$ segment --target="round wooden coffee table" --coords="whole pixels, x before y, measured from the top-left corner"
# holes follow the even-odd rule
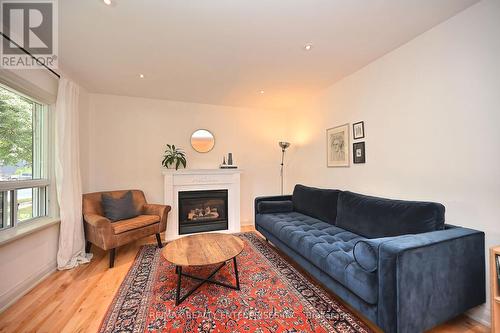
[[[237,290],[240,290],[236,256],[241,253],[244,247],[243,241],[239,238],[233,235],[218,233],[206,233],[182,237],[169,243],[163,248],[162,253],[165,259],[175,265],[176,273],[178,277],[176,292],[176,305],[180,304],[195,291],[205,283],[210,283]],[[236,283],[234,286],[211,279],[231,258],[233,260],[234,272]],[[182,271],[183,267],[212,265],[215,264],[220,264],[216,269],[209,274],[207,278],[191,275]],[[182,276],[191,278],[200,281],[197,285],[187,292],[184,296],[180,297],[181,282]]]

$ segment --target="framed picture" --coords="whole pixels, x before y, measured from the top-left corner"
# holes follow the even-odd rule
[[[364,122],[362,121],[353,124],[353,138],[356,139],[360,139],[365,137],[364,128]]]
[[[350,158],[349,155],[349,149],[350,145],[349,140],[349,123],[344,125],[328,129],[327,130],[327,167],[348,167]]]
[[[366,163],[365,154],[365,142],[359,142],[353,144],[353,163],[356,164]]]

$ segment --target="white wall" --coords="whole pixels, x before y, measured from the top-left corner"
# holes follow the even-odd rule
[[[500,243],[500,130],[500,1],[484,0],[383,57],[327,89],[307,106],[296,110],[290,124],[289,134],[293,137],[292,156],[289,165],[291,183],[303,183],[321,187],[347,189],[364,193],[397,198],[438,201],[445,205],[447,223],[465,226],[485,231],[487,247]],[[352,165],[348,168],[326,168],[326,128],[359,121],[365,121],[366,141],[366,164]],[[488,307],[482,307],[473,312],[474,317],[485,322],[489,316]]]
[[[92,191],[135,188],[144,190],[148,201],[155,203],[163,203],[163,178],[161,174],[161,159],[167,143],[182,147],[187,153],[188,168],[217,168],[222,161],[223,155],[232,152],[234,157],[234,161],[243,171],[241,178],[241,219],[243,224],[253,222],[253,198],[258,195],[279,193],[279,175],[280,149],[278,145],[284,131],[284,113],[253,109],[248,109],[109,95],[91,94],[89,114],[81,119],[83,186],[85,192]],[[200,128],[209,129],[215,135],[215,148],[209,153],[197,153],[190,147],[190,137],[193,131]]]
[[[58,245],[59,225],[56,224],[6,244],[0,246],[0,272],[2,272],[0,282],[0,312],[32,288],[48,275],[56,270],[56,257]]]

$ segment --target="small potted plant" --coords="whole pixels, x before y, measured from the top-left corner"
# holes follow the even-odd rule
[[[177,148],[173,145],[167,144],[167,148],[163,157],[162,165],[167,168],[171,168],[169,167],[174,166],[177,171],[180,165],[181,166],[182,165],[185,169],[186,168],[186,163],[187,165],[185,153],[182,149],[178,148]]]

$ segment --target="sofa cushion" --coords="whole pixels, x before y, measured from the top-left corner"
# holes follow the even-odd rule
[[[378,297],[378,278],[376,272],[366,272],[355,260],[353,254],[353,247],[356,242],[364,238],[353,233],[311,217],[297,212],[292,213],[258,214],[256,224],[271,233],[296,252],[361,298],[367,303],[376,304]]]
[[[339,194],[336,225],[337,226],[368,238],[375,238],[422,233],[444,229],[444,214],[445,210],[444,206],[438,203],[396,200],[368,196],[346,191]]]
[[[134,205],[133,196],[131,191],[127,191],[122,197],[118,198],[113,197],[111,194],[103,193],[102,196],[102,205],[104,216],[114,222],[120,220],[129,219],[138,216],[138,213]]]
[[[318,219],[331,224],[335,224],[337,213],[337,201],[340,190],[322,189],[310,187],[298,184],[294,189],[292,198],[294,210],[298,212]]]
[[[113,228],[114,234],[119,234],[139,228],[140,228],[160,222],[160,217],[156,215],[140,215],[130,219],[121,220],[111,224],[112,228]]]
[[[258,213],[263,214],[274,213],[278,213],[289,212],[293,211],[293,206],[292,201],[286,200],[284,201],[260,201],[258,204],[257,209]]]

